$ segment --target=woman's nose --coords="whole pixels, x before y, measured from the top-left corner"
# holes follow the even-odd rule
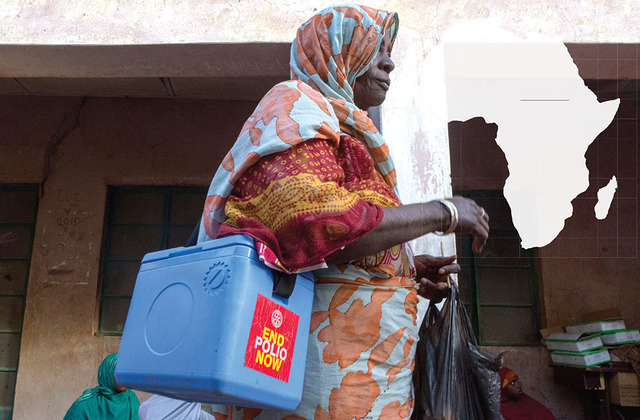
[[[390,73],[395,69],[395,64],[388,54],[384,53],[384,54],[380,62],[380,68],[384,70],[385,72]]]

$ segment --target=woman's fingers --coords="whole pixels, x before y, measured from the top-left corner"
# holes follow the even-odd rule
[[[472,251],[477,254],[481,253],[487,241],[487,238],[475,237],[474,237],[472,245]]]
[[[414,256],[414,261],[417,272],[417,278],[425,277],[433,281],[440,281],[447,278],[446,276],[460,272],[460,266],[455,262],[457,258],[457,255],[445,256],[433,256],[425,254]]]
[[[456,231],[463,234],[470,234],[474,236],[472,250],[476,253],[480,253],[485,246],[489,233],[489,216],[485,209],[480,206],[474,201],[465,197],[455,196],[451,200],[458,210],[458,227]]]
[[[459,265],[457,263],[453,263],[448,265],[440,267],[438,271],[438,279],[445,277],[451,274],[455,274],[459,273],[461,269]]]
[[[449,295],[450,289],[449,285],[444,282],[439,282],[435,283],[425,278],[421,278],[417,284],[416,282],[416,287],[419,295],[434,302],[435,303],[439,303],[443,299]]]
[[[475,232],[473,232],[474,237],[472,245],[472,251],[477,254],[482,252],[482,250],[486,244],[489,233],[489,217],[484,208],[478,206],[477,224]]]

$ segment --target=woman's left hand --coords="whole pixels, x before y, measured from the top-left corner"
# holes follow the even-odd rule
[[[447,277],[451,274],[455,274],[460,272],[460,266],[455,261],[458,257],[455,255],[444,257],[438,257],[427,255],[419,255],[414,257],[414,263],[417,271],[416,278],[416,287],[420,295],[436,303],[440,302],[444,298],[448,296],[450,287],[447,284]]]

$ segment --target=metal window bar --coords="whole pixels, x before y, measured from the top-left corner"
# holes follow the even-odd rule
[[[535,331],[539,331],[539,324],[537,298],[537,288],[535,288],[535,276],[532,255],[527,258],[529,264],[525,267],[519,266],[515,267],[507,266],[491,266],[491,268],[507,271],[527,269],[529,304],[501,303],[496,303],[486,304],[481,302],[480,295],[480,271],[490,267],[478,265],[478,257],[472,254],[471,259],[473,262],[473,284],[474,290],[476,322],[479,341],[481,345],[531,345],[536,343],[530,342],[521,342],[491,341],[486,339],[482,327],[483,308],[522,308],[531,309],[532,320],[531,321]],[[469,251],[471,247],[471,237],[467,239]]]
[[[482,327],[483,308],[526,308],[531,310],[532,326],[537,332],[540,327],[538,301],[538,293],[533,251],[529,250],[519,252],[518,257],[509,257],[513,260],[521,260],[522,265],[479,264],[479,258],[471,251],[472,240],[470,236],[457,239],[461,242],[459,258],[466,258],[469,262],[468,272],[466,276],[467,283],[469,302],[463,302],[472,317],[472,324],[480,345],[487,345],[529,346],[536,343],[530,342],[489,341],[485,339]],[[529,304],[524,304],[499,303],[483,304],[480,298],[480,270],[490,269],[510,271],[515,270],[527,270]],[[466,191],[464,192],[455,192],[477,200],[488,199],[504,199],[500,192],[494,191]],[[517,237],[517,231],[509,229],[495,229],[490,232],[501,237]]]
[[[100,299],[99,326],[97,334],[108,336],[120,336],[122,331],[107,330],[104,326],[105,316],[105,300],[130,300],[132,295],[111,295],[106,292],[106,279],[113,262],[129,262],[140,263],[140,258],[116,258],[108,255],[112,245],[111,238],[113,227],[130,226],[161,227],[161,246],[157,249],[147,250],[150,252],[168,248],[169,239],[169,229],[182,227],[192,229],[198,220],[194,220],[193,224],[171,223],[171,205],[173,194],[193,194],[202,197],[203,202],[207,189],[203,187],[156,187],[110,187],[108,201],[109,209],[107,218],[108,222],[105,236],[102,277],[102,289]],[[114,222],[113,217],[114,209],[112,208],[113,198],[119,194],[138,193],[155,193],[162,196],[162,223],[150,223]],[[130,279],[134,282],[135,278]]]
[[[0,226],[7,227],[19,226],[28,228],[28,251],[25,256],[17,257],[4,257],[0,255],[0,262],[23,261],[27,262],[26,266],[23,289],[23,293],[4,293],[0,294],[0,298],[10,297],[22,298],[22,306],[20,309],[20,316],[21,320],[19,329],[0,330],[0,335],[15,335],[19,336],[16,350],[17,354],[17,358],[14,367],[9,367],[5,365],[0,366],[0,373],[17,373],[20,361],[20,339],[22,332],[22,322],[24,318],[24,312],[26,304],[26,296],[28,284],[31,257],[33,248],[35,229],[39,200],[39,186],[36,184],[4,184],[0,186],[0,197],[7,193],[23,192],[33,195],[33,205],[30,220],[26,222],[8,222],[4,220],[0,220]],[[13,408],[13,397],[10,404],[12,405],[1,407],[10,412]]]

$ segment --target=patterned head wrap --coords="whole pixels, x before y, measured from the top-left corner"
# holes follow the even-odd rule
[[[365,143],[386,183],[396,191],[396,174],[386,143],[364,110],[360,110],[354,103],[353,86],[355,79],[368,70],[378,51],[385,33],[389,32],[392,44],[396,37],[398,25],[397,14],[356,5],[332,6],[319,12],[299,28],[291,49],[290,63],[292,80],[279,83],[267,93],[244,125],[234,145],[223,161],[211,183],[204,209],[203,222],[200,231],[199,242],[215,238],[220,224],[225,220],[224,206],[236,182],[245,170],[266,155],[282,151],[309,139],[322,139],[339,142],[341,132],[357,137]]]
[[[323,93],[327,97],[341,100],[353,105],[353,86],[356,79],[368,70],[379,49],[384,34],[389,32],[392,45],[397,34],[398,24],[397,14],[373,9],[365,6],[345,5],[331,7],[319,12],[299,28],[291,49],[290,65],[292,79],[301,80]]]
[[[501,381],[501,388],[503,388],[506,386],[517,376],[515,372],[508,368],[503,366],[499,370],[499,374]]]

